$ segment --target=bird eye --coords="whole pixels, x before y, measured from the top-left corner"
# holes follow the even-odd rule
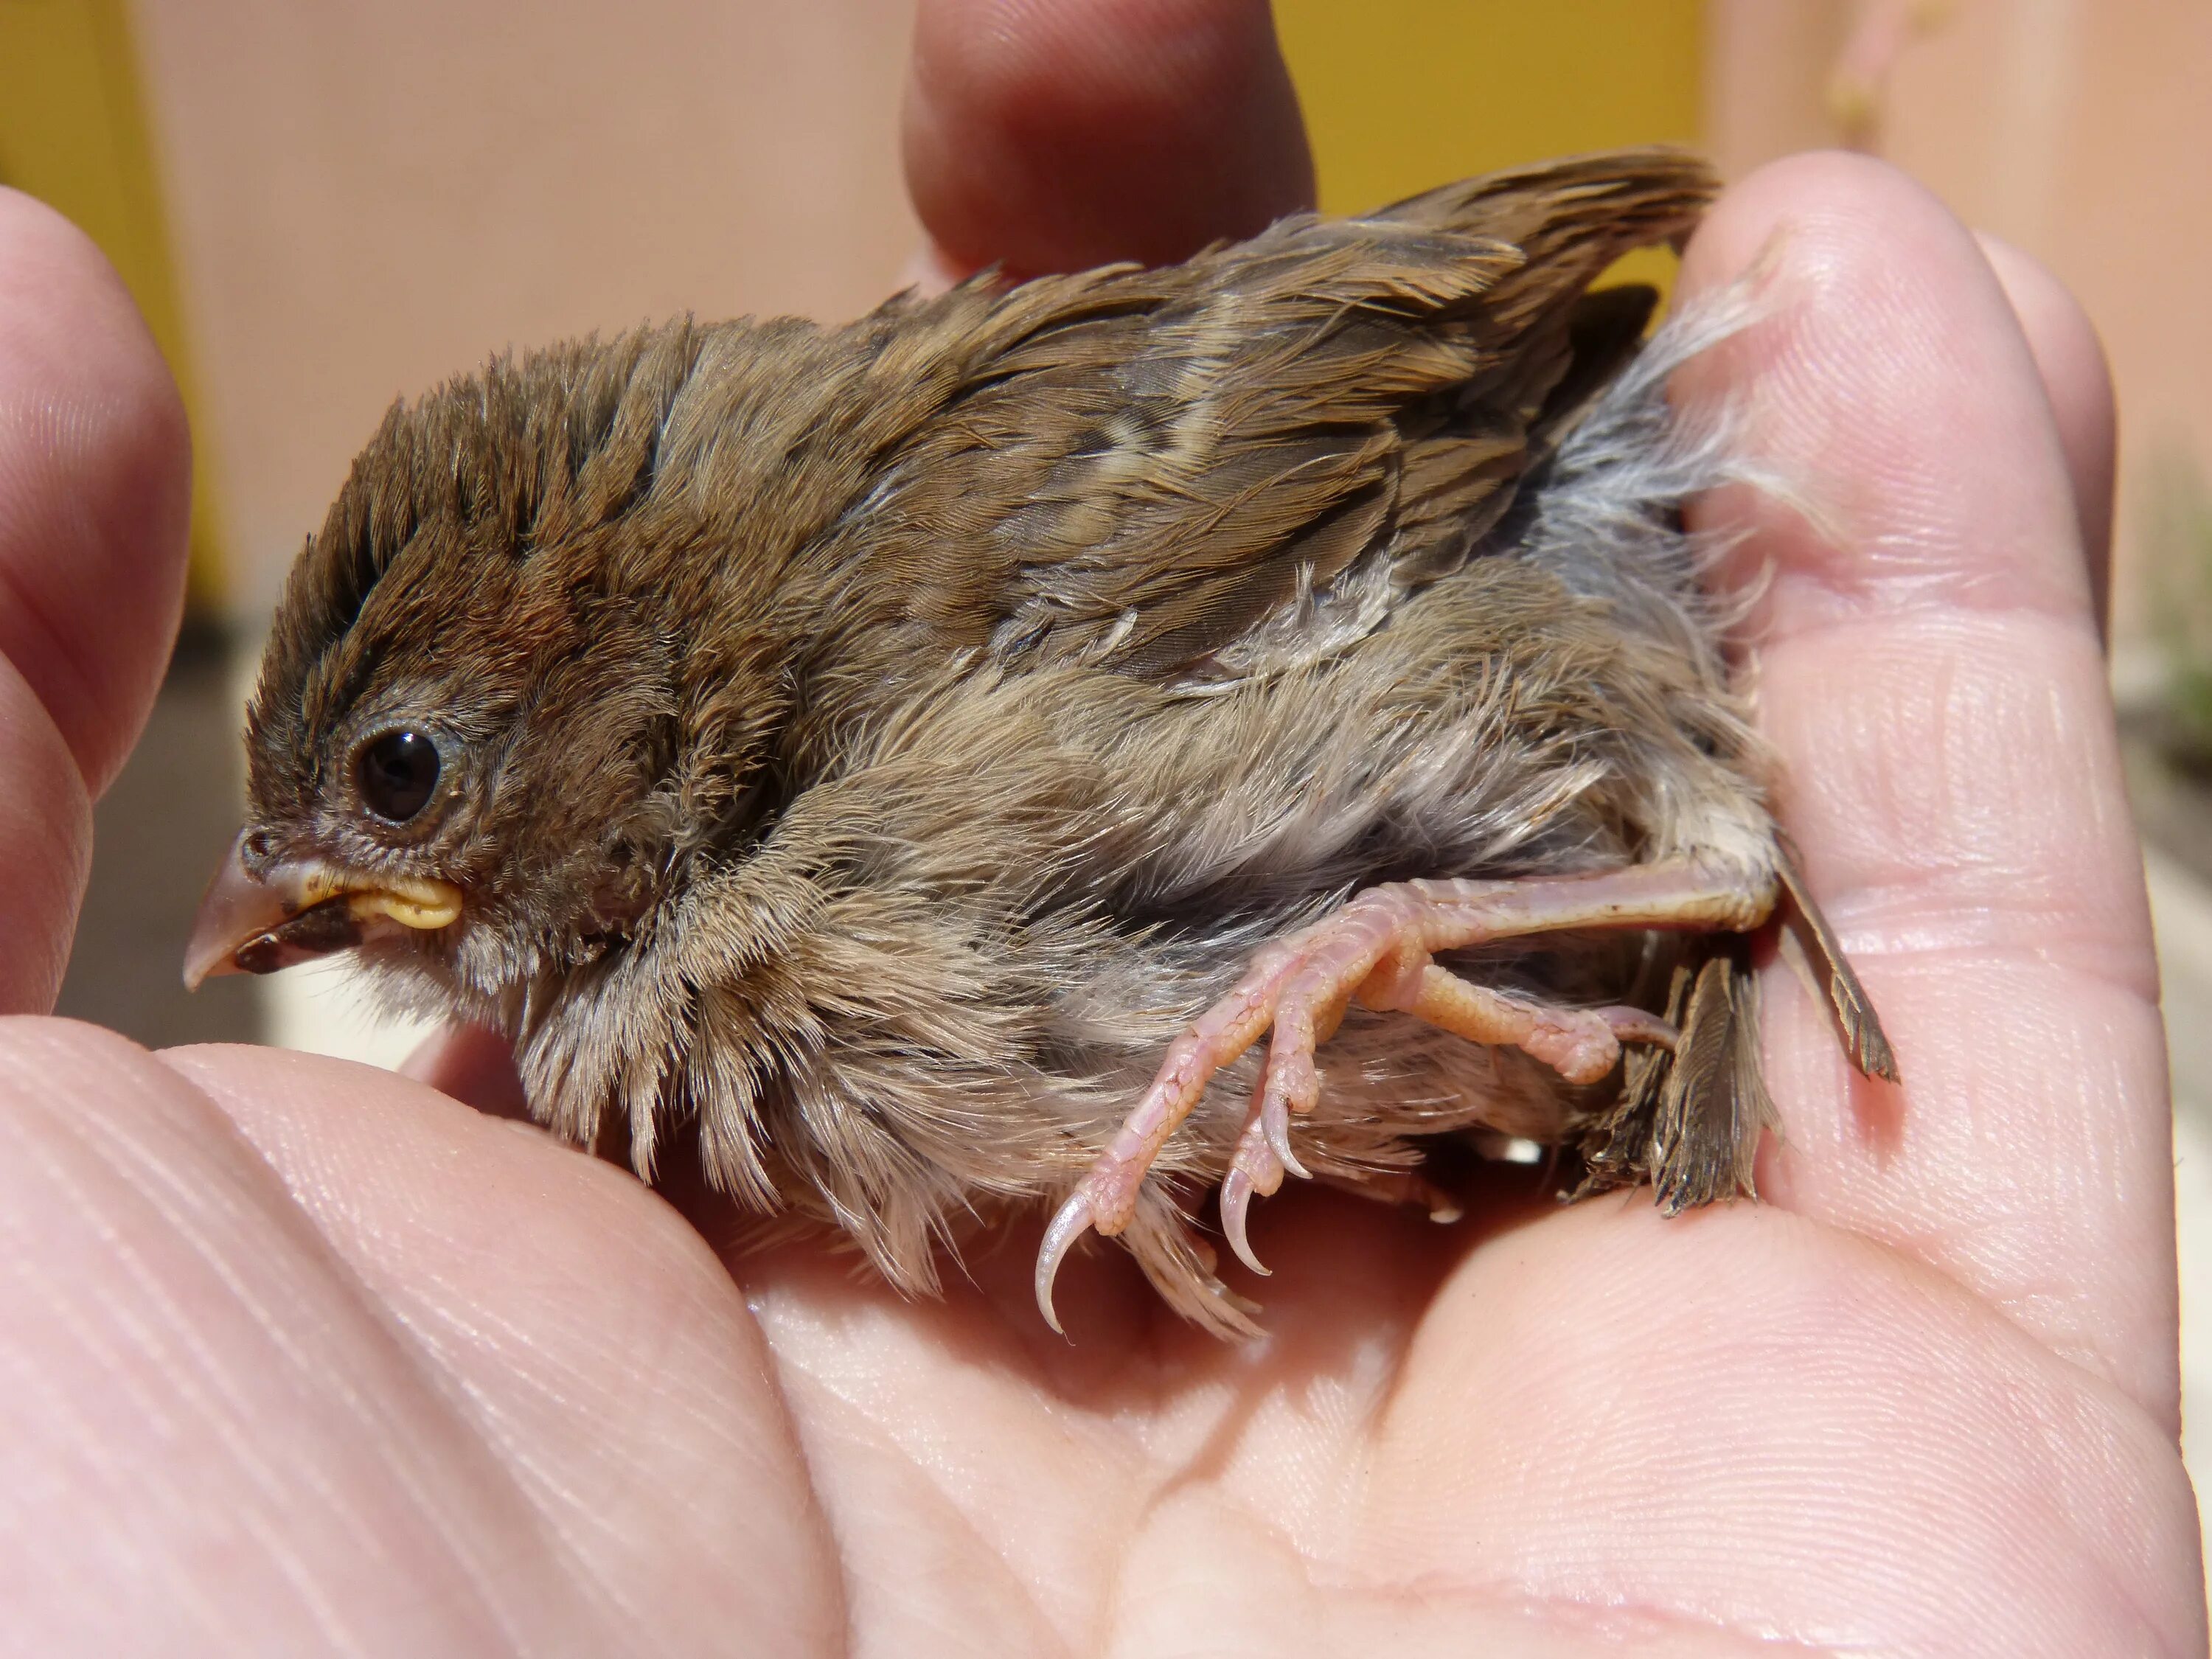
[[[386,732],[370,741],[360,752],[357,763],[358,784],[362,802],[378,817],[395,823],[404,823],[417,815],[430,799],[441,775],[441,759],[434,742],[421,732],[402,729]]]

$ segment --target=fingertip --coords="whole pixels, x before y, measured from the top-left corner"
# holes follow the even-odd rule
[[[1313,173],[1301,115],[1265,0],[921,0],[902,125],[908,185],[926,228],[949,263],[964,270],[997,263],[1020,275],[1131,259],[1154,264],[1181,258],[1217,238],[1247,235],[1312,203]]]
[[[1990,233],[1977,232],[1977,239],[2020,324],[2040,375],[2064,454],[2100,634],[2109,634],[2112,532],[2117,463],[2117,404],[2109,364],[2095,325],[2063,283],[2039,260]]]
[[[1753,551],[1774,570],[1775,617],[1784,627],[1822,615],[1931,602],[1980,610],[2027,609],[2090,626],[2090,607],[2059,436],[2034,358],[1992,268],[1972,234],[1929,191],[1888,165],[1854,154],[1796,155],[1764,167],[1724,194],[1686,251],[1681,287],[1686,296],[1715,289],[1756,270],[1770,312],[1757,325],[1717,349],[1684,376],[1693,397],[1717,380],[1743,412],[1747,438],[1765,469],[1805,495],[1794,526],[1765,514]]]
[[[22,676],[0,659],[0,867],[7,875],[0,883],[0,1014],[51,1012],[60,988],[91,860],[91,801],[67,745]]]
[[[496,1033],[479,1027],[455,1026],[441,1030],[424,1041],[399,1067],[400,1074],[426,1084],[487,1115],[530,1121],[528,1101],[508,1042]]]
[[[54,210],[19,192],[0,189],[0,650],[23,676],[66,740],[87,785],[95,794],[112,779],[143,724],[162,673],[181,611],[190,494],[190,442],[179,393],[126,289],[90,240]]]

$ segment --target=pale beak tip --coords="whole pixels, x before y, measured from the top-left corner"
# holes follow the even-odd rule
[[[237,950],[257,934],[283,921],[286,913],[282,898],[246,872],[242,856],[246,832],[241,830],[204,896],[185,953],[182,978],[187,991],[196,991],[208,978],[243,971],[234,960]]]
[[[182,971],[182,983],[188,993],[196,992],[208,978],[242,972],[236,965],[231,950],[217,945],[211,953],[205,947],[188,952]]]

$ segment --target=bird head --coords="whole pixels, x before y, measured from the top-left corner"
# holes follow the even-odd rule
[[[727,717],[730,698],[685,698],[678,684],[700,664],[682,612],[699,599],[669,573],[702,531],[680,489],[657,489],[669,404],[698,354],[697,331],[681,325],[496,363],[389,416],[289,574],[248,715],[248,818],[204,899],[185,964],[188,985],[222,972],[265,972],[341,950],[444,989],[446,1005],[487,1006],[546,969],[574,964],[628,936],[665,896],[699,830],[726,816],[759,735]]]

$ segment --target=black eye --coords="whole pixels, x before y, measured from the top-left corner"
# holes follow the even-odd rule
[[[431,798],[439,780],[441,762],[434,742],[421,732],[404,729],[386,732],[371,741],[361,750],[357,764],[359,788],[362,800],[376,816],[394,823],[405,823],[420,812]]]

